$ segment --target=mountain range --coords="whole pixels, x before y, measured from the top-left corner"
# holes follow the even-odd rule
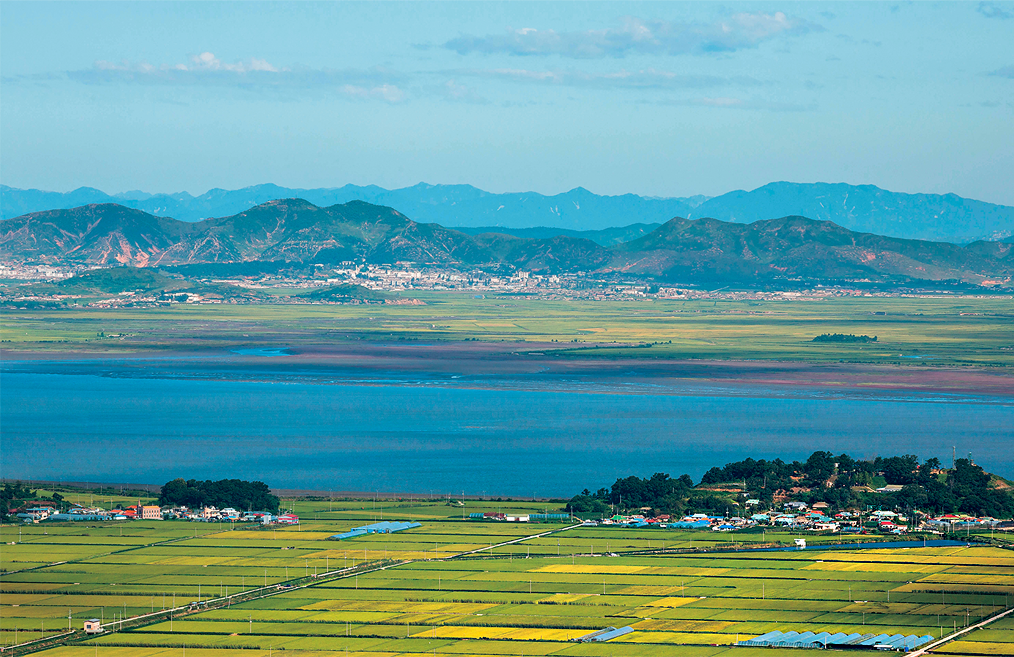
[[[521,237],[492,231],[471,235],[433,223],[417,223],[392,208],[356,201],[321,208],[301,198],[267,202],[231,216],[192,223],[161,217],[116,204],[98,204],[29,214],[0,223],[0,261],[62,264],[127,265],[146,267],[231,263],[249,273],[252,262],[276,271],[280,263],[333,265],[347,260],[384,264],[407,262],[441,265],[466,270],[527,270],[546,274],[589,272],[605,276],[644,276],[660,281],[757,284],[789,279],[826,282],[856,280],[891,282],[958,280],[973,284],[996,279],[1009,285],[1014,263],[1011,243],[979,241],[966,246],[919,240],[909,240],[851,231],[832,222],[792,216],[741,224],[712,219],[674,218],[644,234],[644,227],[631,231],[642,236],[608,247],[579,236]]]
[[[187,221],[230,216],[275,199],[301,198],[323,208],[356,200],[397,208],[417,221],[469,229],[469,233],[539,228],[541,237],[609,229],[639,223],[653,227],[674,217],[709,217],[740,223],[797,215],[832,221],[847,229],[896,237],[965,243],[979,239],[1000,239],[1014,234],[1014,208],[948,195],[895,193],[870,185],[775,182],[751,191],[738,190],[716,197],[653,198],[634,195],[600,196],[580,187],[561,194],[548,196],[531,192],[495,194],[467,185],[419,185],[391,190],[375,186],[346,185],[338,188],[293,189],[267,184],[231,191],[215,189],[196,197],[187,193],[153,194],[137,191],[112,196],[93,188],[81,188],[65,194],[0,186],[0,217],[7,219],[27,213],[101,203],[115,203],[159,216]],[[615,238],[586,235],[603,245],[616,244]]]

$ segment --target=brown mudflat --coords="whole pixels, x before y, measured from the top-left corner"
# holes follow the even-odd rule
[[[740,387],[747,394],[751,388],[814,388],[845,391],[893,391],[1014,397],[1014,373],[1000,368],[961,367],[915,364],[908,366],[849,363],[813,363],[782,361],[690,360],[659,358],[627,358],[618,359],[553,354],[564,346],[557,343],[530,343],[443,342],[429,345],[397,343],[345,342],[291,347],[284,356],[268,358],[225,351],[135,352],[128,354],[106,354],[71,352],[19,352],[5,349],[0,356],[3,360],[37,361],[54,365],[62,361],[91,361],[113,359],[125,366],[143,367],[146,359],[178,360],[179,369],[207,370],[211,368],[236,372],[252,366],[264,374],[349,377],[388,378],[392,374],[472,379],[477,386],[487,378],[522,381],[533,378],[610,384],[626,382],[672,386],[682,384],[716,384]]]

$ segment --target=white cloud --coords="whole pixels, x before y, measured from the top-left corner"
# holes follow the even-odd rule
[[[681,55],[726,52],[757,47],[762,42],[782,36],[795,36],[823,30],[821,26],[782,13],[744,12],[710,24],[644,20],[632,17],[626,18],[618,28],[569,32],[532,28],[510,29],[504,35],[464,36],[446,42],[444,46],[461,54],[507,54],[521,56],[557,55],[576,58],[624,57],[629,54]]]
[[[199,73],[224,71],[239,74],[244,74],[250,72],[266,72],[273,73],[286,72],[290,69],[279,69],[262,59],[252,58],[246,61],[241,61],[230,63],[223,62],[210,52],[203,52],[190,57],[189,63],[181,63],[166,65],[154,66],[146,62],[133,64],[128,62],[116,63],[102,60],[95,62],[94,69],[102,71],[127,72],[146,74],[181,72]]]
[[[341,89],[342,93],[350,97],[363,100],[381,100],[391,103],[398,103],[404,101],[406,96],[404,92],[396,86],[387,84],[371,87],[373,88],[351,85],[344,85]]]
[[[66,72],[67,78],[81,83],[95,85],[141,85],[230,87],[252,90],[271,90],[326,92],[338,93],[351,97],[396,102],[404,101],[407,95],[398,85],[406,76],[384,68],[360,69],[317,69],[295,66],[289,67],[279,66],[259,57],[227,63],[208,51],[191,56],[186,62],[155,65],[148,63],[97,61],[92,68]]]
[[[761,86],[763,82],[748,76],[727,77],[679,73],[662,69],[650,68],[634,70],[620,70],[609,72],[588,72],[573,70],[535,70],[512,68],[455,71],[455,74],[484,78],[510,80],[521,82],[543,83],[563,86],[597,88],[656,89],[679,89],[721,87],[744,87]]]
[[[473,88],[460,84],[453,79],[447,81],[441,86],[435,89],[436,94],[449,101],[477,104],[488,104],[488,100],[476,92]]]
[[[756,110],[779,112],[795,112],[810,111],[816,109],[815,104],[806,105],[757,99],[748,99],[733,97],[698,97],[682,100],[670,100],[662,101],[658,104],[669,105],[707,107],[719,109]]]
[[[708,106],[728,108],[733,107],[741,107],[746,104],[744,100],[736,98],[720,97],[716,98],[704,97],[693,101],[697,104]]]

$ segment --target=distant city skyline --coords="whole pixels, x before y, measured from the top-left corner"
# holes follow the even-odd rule
[[[267,183],[304,188],[362,185],[468,184],[494,192],[560,193],[579,186],[598,193],[675,197],[754,189],[772,181],[866,183],[897,192],[949,194],[1014,206],[1014,2],[896,3],[131,3],[64,3],[4,2],[0,6],[0,183],[61,192],[88,185],[113,194],[128,191],[201,193]]]

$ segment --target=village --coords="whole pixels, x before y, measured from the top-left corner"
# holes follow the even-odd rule
[[[1014,521],[960,514],[929,515],[916,510],[908,515],[889,510],[871,509],[865,512],[846,510],[830,513],[828,503],[819,502],[809,505],[800,501],[788,501],[775,508],[760,510],[760,499],[748,499],[745,506],[754,512],[749,515],[729,516],[698,513],[677,517],[666,514],[652,514],[650,509],[642,509],[640,513],[611,515],[599,518],[588,518],[589,514],[557,513],[536,513],[472,512],[467,516],[470,521],[533,523],[579,522],[584,526],[613,527],[627,529],[659,529],[731,532],[751,529],[830,534],[870,534],[905,535],[911,533],[943,534],[988,529],[1006,532],[1014,531]],[[23,523],[91,521],[168,520],[213,523],[253,523],[263,525],[299,525],[299,517],[292,512],[275,514],[265,511],[242,511],[229,507],[219,509],[212,506],[194,509],[183,506],[164,507],[140,504],[108,510],[97,506],[72,505],[61,513],[54,502],[38,500],[30,507],[12,511],[11,515]]]
[[[67,511],[59,512],[54,502],[38,501],[34,506],[11,514],[24,523],[83,521],[171,520],[178,520],[194,522],[239,522],[256,523],[264,525],[299,525],[299,517],[292,513],[273,514],[265,511],[239,511],[230,507],[219,509],[212,506],[198,509],[190,509],[184,506],[176,507],[164,507],[138,504],[109,510],[95,506],[71,505]]]
[[[802,531],[832,534],[867,534],[872,533],[902,535],[914,532],[944,534],[964,530],[991,528],[1001,531],[1014,531],[1014,522],[987,517],[976,517],[964,514],[948,514],[933,516],[916,511],[910,517],[890,510],[871,510],[865,513],[847,510],[830,514],[827,502],[816,502],[811,506],[799,501],[785,502],[780,509],[759,510],[760,499],[748,499],[745,504],[757,511],[749,516],[726,516],[698,513],[676,518],[667,514],[616,514],[599,519],[580,519],[571,514],[508,514],[501,512],[474,512],[469,514],[469,520],[476,521],[533,523],[575,521],[585,526],[595,526],[639,529],[644,528],[730,532],[748,529],[777,529],[785,531]]]

